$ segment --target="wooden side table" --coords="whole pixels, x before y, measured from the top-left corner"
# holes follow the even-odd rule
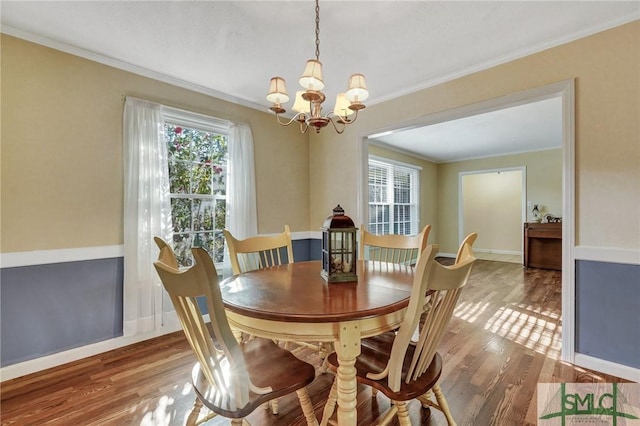
[[[528,222],[524,224],[524,268],[537,268],[558,270],[562,270],[562,223],[544,223]]]

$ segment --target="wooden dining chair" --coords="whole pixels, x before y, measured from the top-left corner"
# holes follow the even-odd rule
[[[282,264],[294,262],[290,229],[288,225],[285,225],[284,232],[276,235],[260,236],[251,237],[241,240],[236,238],[226,229],[223,230],[229,252],[233,275],[249,271]],[[283,256],[286,252],[286,258]]]
[[[428,246],[421,255],[416,266],[414,282],[410,299],[403,322],[397,332],[389,332],[361,340],[361,352],[355,363],[357,381],[370,386],[390,398],[392,403],[389,409],[383,416],[380,425],[388,425],[397,414],[399,425],[412,425],[407,409],[407,401],[418,398],[423,405],[433,407],[443,412],[449,425],[456,425],[438,382],[442,371],[442,358],[437,352],[437,348],[452,315],[461,291],[467,281],[475,259],[470,256],[455,265],[445,266],[435,260],[436,252],[433,246]],[[338,390],[334,381],[323,416],[321,425],[326,425],[335,408]],[[426,320],[420,332],[418,343],[411,342],[411,337],[421,317],[426,311]],[[334,353],[328,357],[330,368],[335,372],[338,367],[338,356]],[[436,402],[431,400],[431,393],[435,394]]]
[[[403,264],[415,264],[420,254],[426,246],[431,227],[430,225],[426,225],[419,234],[412,236],[390,234],[392,235],[376,235],[367,231],[365,225],[361,225],[360,230],[359,253],[359,259],[380,262]]]
[[[359,256],[359,260],[368,260],[376,262],[393,263],[407,265],[414,265],[417,261],[420,255],[427,245],[428,237],[431,229],[431,225],[426,225],[419,234],[413,236],[393,234],[387,235],[376,235],[367,231],[365,225],[360,225]],[[418,328],[413,336],[417,339],[417,334]]]
[[[206,251],[201,248],[192,248],[195,264],[183,270],[163,261],[167,259],[166,248],[154,265],[171,299],[187,339],[198,361],[192,371],[192,382],[196,395],[196,401],[187,421],[188,425],[200,424],[216,414],[231,419],[231,424],[236,426],[249,424],[244,418],[262,404],[296,391],[308,425],[318,425],[306,388],[315,378],[315,366],[298,359],[290,352],[280,347],[269,339],[255,338],[243,343],[237,343],[228,323],[219,286],[217,273],[213,262]],[[201,409],[204,404],[213,413],[199,420]],[[203,297],[206,302],[206,313],[196,299]],[[210,325],[205,319],[205,315],[209,315]]]
[[[291,235],[289,225],[284,225],[284,232],[274,235],[250,237],[246,239],[240,240],[236,238],[226,229],[223,230],[228,247],[233,274],[237,274],[267,267],[279,265],[286,263],[294,263]],[[318,354],[323,361],[332,349],[331,345],[312,342],[294,342],[299,347],[308,347],[318,352]],[[272,412],[277,413],[277,401],[272,401]],[[289,344],[285,342],[284,347],[289,349]],[[284,256],[286,252],[286,259]]]
[[[472,247],[477,238],[477,233],[472,233],[467,235],[459,246],[455,260],[454,264],[460,263],[472,258],[475,259]],[[417,329],[412,338],[412,341],[419,341],[417,336],[422,328],[424,323],[426,319],[426,311],[422,315],[420,320],[418,329]]]

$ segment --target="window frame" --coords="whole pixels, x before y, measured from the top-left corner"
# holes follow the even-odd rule
[[[420,220],[420,199],[419,195],[420,179],[420,172],[423,167],[383,157],[373,155],[369,155],[367,160],[367,197],[368,219],[367,228],[370,232],[378,235],[385,234],[396,234],[398,225],[396,209],[399,206],[408,206],[411,218],[409,222],[409,233],[404,233],[400,232],[399,235],[415,235],[419,232]],[[371,166],[384,168],[387,174],[386,178],[385,189],[386,200],[382,201],[371,201]],[[395,176],[396,172],[405,172],[409,174],[410,186],[409,191],[410,201],[402,203],[397,201],[395,196],[396,182]],[[387,212],[388,220],[380,222],[374,222],[371,212],[372,205],[384,206],[388,206]]]
[[[231,130],[231,123],[226,120],[171,107],[163,106],[162,109],[164,125],[168,125],[221,135],[227,138],[227,148]],[[224,195],[217,194],[177,193],[172,193],[169,187],[168,192],[169,199],[204,200],[211,201],[214,206],[214,210],[217,202],[222,199],[227,205],[228,189],[228,176],[229,160],[227,151],[227,159],[226,164],[220,165],[223,169],[225,177],[226,186]],[[225,268],[227,254],[226,243],[223,237],[224,255],[222,262],[215,262],[215,256],[211,253],[214,260],[216,268],[221,271]],[[176,233],[173,228],[173,216],[172,220],[171,236],[172,244],[175,249],[175,237]],[[188,232],[193,248],[193,236],[197,231],[192,229]],[[225,228],[228,221],[228,211],[225,207]],[[164,126],[162,132],[166,142],[167,133]],[[167,160],[167,167],[168,169],[171,161],[168,155]],[[214,227],[213,232],[219,231],[222,232],[222,229],[218,230]],[[173,214],[173,207],[171,213]]]

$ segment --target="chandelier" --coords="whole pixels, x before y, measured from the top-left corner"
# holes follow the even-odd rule
[[[363,101],[367,99],[369,95],[363,74],[354,74],[350,77],[347,91],[337,95],[334,109],[325,115],[322,114],[322,105],[325,100],[325,94],[321,91],[325,88],[322,76],[322,64],[319,60],[319,9],[318,0],[316,0],[315,15],[315,59],[308,59],[299,83],[304,90],[297,92],[292,110],[297,113],[288,121],[281,121],[281,114],[286,112],[282,105],[290,100],[285,85],[285,80],[279,76],[271,78],[269,89],[266,99],[273,104],[269,109],[275,113],[279,125],[287,126],[295,122],[299,122],[301,132],[305,133],[311,127],[315,128],[316,133],[331,123],[337,133],[342,134],[347,124],[353,123],[357,119],[358,111],[365,108]]]

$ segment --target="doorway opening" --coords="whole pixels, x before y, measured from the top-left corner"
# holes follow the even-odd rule
[[[478,238],[474,246],[474,251],[478,259],[522,264],[522,225],[526,218],[526,167],[513,167],[491,170],[460,172],[458,182],[459,202],[458,206],[459,226],[459,239],[461,240],[471,232],[478,232]]]
[[[399,131],[437,124],[494,111],[498,111],[516,106],[528,104],[546,99],[561,98],[562,202],[561,215],[563,223],[562,234],[562,342],[561,360],[573,363],[575,358],[575,271],[573,266],[575,262],[574,250],[575,246],[575,166],[574,162],[575,154],[575,81],[571,79],[544,86],[519,92],[504,96],[421,117],[401,123],[397,123],[375,129],[362,136],[362,143],[358,144],[358,214],[361,221],[368,221],[368,146],[370,138]]]

